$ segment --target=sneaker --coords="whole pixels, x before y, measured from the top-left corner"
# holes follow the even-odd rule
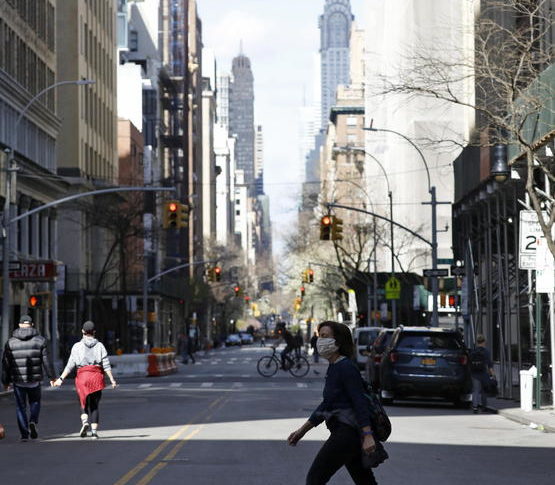
[[[91,438],[96,440],[96,439],[100,438],[99,437],[96,431],[92,431],[91,436]]]
[[[38,438],[38,433],[36,423],[32,422],[29,423],[29,428],[30,438],[33,439],[33,440]]]
[[[28,438],[26,437],[21,437],[20,440],[20,442],[28,442]]]
[[[83,422],[80,432],[80,437],[83,438],[87,436],[87,433],[89,428],[89,424],[85,422],[84,424]]]
[[[479,410],[478,408],[474,407],[473,406],[472,410],[474,414],[478,414]]]

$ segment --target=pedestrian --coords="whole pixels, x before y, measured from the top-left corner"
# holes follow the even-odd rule
[[[49,358],[46,339],[41,336],[33,324],[32,318],[27,314],[20,317],[18,328],[14,330],[12,337],[6,342],[2,360],[2,383],[6,391],[13,385],[16,407],[17,422],[21,437],[21,441],[28,441],[29,437],[34,440],[38,438],[38,427],[41,404],[41,384],[43,380],[43,369],[53,385],[55,373],[53,366]],[[29,406],[29,415],[27,411],[27,402]]]
[[[310,341],[310,345],[313,350],[313,359],[314,363],[318,363],[319,361],[319,357],[317,345],[318,336],[318,332],[314,330],[314,335],[312,336]]]
[[[182,332],[178,335],[177,346],[177,350],[183,364],[187,364],[188,362],[187,351],[187,339],[186,335]]]
[[[302,349],[304,342],[302,334],[300,329],[298,329],[295,335],[295,353],[297,358],[300,358]]]
[[[95,338],[95,324],[91,321],[86,321],[82,327],[82,339],[72,347],[71,353],[67,365],[59,378],[55,381],[54,385],[59,387],[73,369],[77,367],[77,375],[75,381],[76,390],[79,397],[81,409],[81,425],[80,434],[81,438],[86,437],[90,427],[92,439],[98,439],[99,405],[104,387],[104,374],[108,375],[113,389],[117,385],[111,371],[111,367],[106,349],[103,344]]]
[[[472,409],[474,414],[477,414],[480,409],[485,412],[487,404],[487,395],[484,389],[488,386],[490,379],[495,377],[490,351],[486,347],[486,339],[483,334],[478,334],[476,338],[476,346],[470,353],[470,362],[472,381]]]
[[[364,386],[360,373],[351,359],[353,354],[354,346],[350,330],[345,324],[325,320],[318,327],[318,337],[317,346],[319,354],[329,362],[323,394],[323,400],[305,423],[288,437],[288,443],[293,446],[310,430],[324,421],[330,432],[330,436],[316,456],[306,478],[306,485],[325,485],[342,466],[346,467],[355,485],[378,485],[370,467],[378,464],[373,462],[369,467],[366,462],[376,455],[376,450],[386,453],[380,443],[374,441],[371,425],[369,405],[364,395]]]
[[[196,349],[195,348],[195,343],[193,338],[189,335],[189,337],[187,341],[187,350],[188,356],[191,360],[194,365],[196,362],[195,356],[194,354]]]

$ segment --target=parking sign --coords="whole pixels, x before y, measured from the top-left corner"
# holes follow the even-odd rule
[[[536,212],[532,210],[520,210],[519,231],[520,236],[519,249],[519,268],[525,270],[536,270],[536,259],[537,249],[540,239],[544,236],[538,220],[538,216]],[[544,219],[548,214],[544,212]]]

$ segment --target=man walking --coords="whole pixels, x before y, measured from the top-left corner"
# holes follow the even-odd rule
[[[489,352],[486,346],[486,338],[480,333],[476,338],[476,347],[470,353],[470,361],[472,380],[472,408],[475,415],[480,409],[485,412],[487,404],[487,396],[485,390],[491,377],[494,377],[493,363]]]
[[[43,367],[52,385],[54,381],[54,370],[48,355],[47,342],[45,338],[39,335],[38,331],[34,328],[30,315],[23,315],[20,319],[18,328],[13,332],[13,336],[8,341],[5,346],[2,362],[2,383],[6,391],[13,384],[16,405],[17,421],[21,436],[21,441],[26,441],[30,438],[35,440],[38,436],[38,426],[41,398],[41,384],[43,380]],[[27,412],[27,401],[29,403],[30,417]]]

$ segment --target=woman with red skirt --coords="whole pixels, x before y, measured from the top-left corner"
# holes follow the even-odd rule
[[[114,389],[117,384],[112,374],[107,352],[103,344],[95,338],[95,327],[93,321],[86,321],[82,327],[83,339],[73,346],[67,365],[61,375],[55,382],[54,386],[61,386],[63,381],[72,370],[77,367],[77,375],[75,381],[76,390],[79,397],[81,408],[81,427],[80,434],[82,438],[86,437],[90,428],[92,439],[98,439],[99,404],[104,386],[104,373],[108,376]]]

